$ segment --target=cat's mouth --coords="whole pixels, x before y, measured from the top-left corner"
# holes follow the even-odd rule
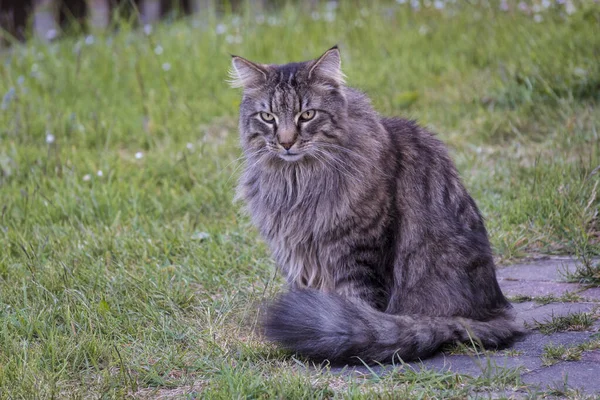
[[[282,154],[280,152],[279,156],[280,158],[286,161],[291,162],[297,161],[303,158],[304,156],[304,154],[300,153],[291,153],[287,152]]]

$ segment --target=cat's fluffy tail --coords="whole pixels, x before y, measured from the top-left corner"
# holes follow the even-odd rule
[[[403,361],[427,357],[445,343],[462,342],[480,342],[486,347],[500,347],[510,343],[516,336],[522,333],[508,313],[502,313],[496,318],[485,322],[455,317],[435,317],[387,314],[376,310],[365,304],[351,301],[335,294],[319,292],[314,290],[297,290],[283,294],[270,306],[263,322],[264,332],[267,338],[291,350],[313,359],[326,360],[335,363],[359,363],[388,362],[399,358]]]

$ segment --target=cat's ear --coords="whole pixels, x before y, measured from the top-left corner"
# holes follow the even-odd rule
[[[339,85],[343,85],[345,82],[345,76],[341,69],[341,57],[337,45],[326,51],[321,57],[314,61],[310,68],[308,77],[310,79],[316,77],[333,81]]]
[[[260,84],[266,82],[267,78],[267,71],[266,66],[254,63],[239,56],[232,55],[232,67],[229,72],[230,79],[229,80],[230,85],[234,88],[249,88]]]

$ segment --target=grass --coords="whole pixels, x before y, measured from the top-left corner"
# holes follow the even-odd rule
[[[574,313],[563,316],[552,316],[550,320],[540,322],[534,321],[533,328],[538,330],[542,333],[547,335],[558,332],[569,331],[582,331],[591,327],[596,317],[590,313],[580,312],[582,313]]]
[[[553,294],[542,296],[536,297],[534,300],[535,303],[543,305],[549,304],[555,302],[577,302],[581,300],[581,297],[575,293],[571,292],[566,292],[560,296],[551,295]]]
[[[580,360],[583,352],[581,348],[577,346],[573,347],[567,347],[563,345],[546,345],[543,352],[542,357],[543,363],[545,366],[549,366],[561,361],[575,361]]]
[[[579,258],[581,262],[576,267],[575,271],[566,274],[566,279],[567,281],[580,283],[587,286],[594,287],[600,287],[600,261],[591,258],[590,254],[586,254]]]
[[[590,341],[574,346],[569,346],[549,344],[544,347],[542,357],[542,361],[545,366],[549,366],[557,363],[561,361],[576,361],[580,360],[584,352],[594,350],[600,349],[600,339],[597,334]]]
[[[557,296],[552,294],[541,296],[515,295],[515,296],[509,297],[509,300],[514,303],[521,303],[531,301],[535,302],[536,304],[545,305],[557,302],[578,302],[582,300],[581,296],[576,293],[572,292],[565,292],[562,296]]]
[[[436,131],[448,145],[465,182],[485,216],[496,255],[501,262],[540,252],[594,257],[600,254],[597,189],[600,163],[598,92],[600,65],[599,4],[576,1],[576,11],[568,16],[561,4],[541,12],[542,22],[515,9],[506,13],[494,2],[448,4],[444,10],[423,7],[418,11],[393,2],[357,7],[343,3],[335,10],[306,13],[289,6],[263,18],[248,13],[224,15],[221,20],[179,20],[156,26],[149,35],[120,20],[118,33],[90,38],[70,37],[49,45],[31,41],[0,54],[0,369],[0,398],[197,396],[210,398],[393,397],[463,397],[477,390],[516,383],[486,382],[437,372],[401,373],[375,379],[359,379],[301,369],[292,357],[261,341],[255,332],[259,302],[282,288],[264,244],[232,198],[241,162],[235,123],[240,94],[226,86],[229,52],[267,63],[313,58],[338,42],[349,83],[366,91],[382,114],[412,117]]]

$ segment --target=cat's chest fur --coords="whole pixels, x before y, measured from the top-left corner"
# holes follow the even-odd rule
[[[342,221],[347,218],[350,210],[347,196],[343,195],[347,190],[344,181],[333,175],[325,174],[318,175],[308,174],[299,168],[289,168],[276,172],[248,171],[240,183],[240,195],[244,198],[253,221],[270,246],[275,260],[290,284],[297,287],[312,287],[329,291],[333,286],[332,265],[336,262],[334,249],[336,243],[330,240],[331,234]]]

